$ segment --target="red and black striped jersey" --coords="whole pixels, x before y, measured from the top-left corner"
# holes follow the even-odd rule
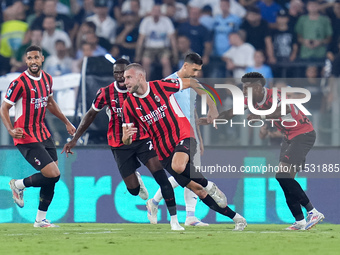
[[[169,97],[182,89],[182,83],[181,79],[168,79],[166,80],[161,80],[148,82],[148,87],[146,93],[143,95],[138,95],[135,93],[126,99],[123,106],[124,118],[125,124],[138,122],[141,125],[147,130],[153,142],[153,145],[158,155],[160,160],[162,160],[170,156],[179,142],[185,138],[194,137],[194,134],[190,123],[181,110],[173,96]]]
[[[283,132],[288,140],[289,140],[298,135],[310,132],[314,130],[312,123],[310,121],[306,115],[293,104],[288,104],[291,111],[290,113],[286,115],[279,118],[279,121],[273,121],[274,125],[282,132]],[[266,110],[271,108],[273,103],[273,89],[264,88],[265,90],[265,94],[263,100],[255,105],[254,108],[261,110]],[[281,91],[277,89],[277,106],[280,106],[281,102]],[[247,99],[246,97],[244,103],[247,108]]]
[[[18,139],[14,139],[14,145],[40,142],[45,140],[51,136],[45,125],[44,120],[49,96],[53,95],[52,88],[53,82],[51,76],[43,71],[41,71],[40,77],[34,77],[29,75],[28,71],[25,71],[16,79],[12,82],[7,90],[4,100],[8,103],[15,106],[15,117],[14,128],[22,128],[24,133],[24,138]]]
[[[119,147],[123,145],[122,138],[123,133],[122,128],[123,121],[122,119],[123,115],[122,108],[124,100],[130,95],[126,90],[122,90],[118,88],[117,81],[107,86],[99,89],[94,100],[92,104],[92,108],[96,111],[101,111],[107,105],[106,112],[109,118],[108,132],[107,133],[108,144],[113,147]],[[148,133],[138,124],[134,127],[139,127],[137,133],[133,137],[133,141],[137,140],[141,140],[149,137]]]

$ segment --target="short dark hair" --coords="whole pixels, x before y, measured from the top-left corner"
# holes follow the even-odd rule
[[[255,83],[260,82],[260,83],[263,87],[266,83],[266,81],[264,77],[261,73],[255,72],[249,72],[242,76],[241,81],[243,83],[248,83],[246,82]]]
[[[27,54],[29,52],[33,51],[37,51],[41,53],[42,55],[42,48],[36,45],[33,45],[29,46],[27,49],[26,47],[25,53]]]
[[[123,58],[119,58],[119,60],[118,58],[114,64],[115,65],[121,64],[124,65],[128,65],[131,63],[129,61]]]
[[[85,21],[83,24],[91,28],[92,29],[94,30],[92,31],[96,31],[96,24],[94,22],[90,21]]]
[[[201,56],[197,53],[193,52],[192,53],[188,53],[185,57],[184,62],[192,64],[202,65],[203,63]]]

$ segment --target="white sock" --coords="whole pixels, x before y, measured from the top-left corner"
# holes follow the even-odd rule
[[[153,198],[155,201],[159,203],[163,198],[161,191],[161,189],[159,188]],[[168,179],[171,184],[173,188],[173,189],[179,186],[179,185],[176,181],[173,176],[169,177]]]
[[[206,190],[210,190],[212,188],[213,184],[213,182],[209,181],[208,182],[208,183],[206,187],[205,188]]]
[[[240,214],[236,213],[232,220],[236,221],[234,220],[238,219],[243,218]]]
[[[197,195],[194,193],[189,189],[185,187],[184,190],[184,196],[186,207],[187,215],[188,213],[189,212],[193,212],[194,214],[196,206],[197,202]],[[194,216],[193,214],[192,216]],[[188,218],[188,215],[187,216]]]
[[[24,182],[23,184],[23,179],[19,179],[15,181],[15,186],[19,189],[24,189],[25,187]]]
[[[176,215],[172,215],[171,217],[171,221],[172,223],[177,222],[178,222],[177,213]]]
[[[44,219],[46,219],[46,217],[47,211],[44,211],[38,210],[36,218],[37,223],[38,222],[40,222]]]
[[[295,222],[302,225],[306,224],[306,220],[304,219],[303,219],[299,221],[297,221]]]

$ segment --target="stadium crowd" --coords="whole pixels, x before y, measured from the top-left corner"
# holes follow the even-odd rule
[[[325,71],[325,61],[332,63],[331,74],[340,76],[340,56],[339,52],[340,40],[340,0],[176,0],[2,0],[0,10],[1,37],[0,44],[0,76],[12,72],[21,72],[25,70],[24,51],[29,45],[40,45],[43,49],[45,60],[43,69],[54,77],[74,72],[79,74],[84,56],[101,56],[109,53],[116,59],[122,57],[132,62],[141,63],[146,70],[148,80],[159,79],[167,76],[182,66],[186,53],[193,51],[201,55],[203,60],[202,78],[241,78],[244,73],[253,71],[262,73],[266,79],[294,77],[307,78],[297,84],[310,90],[312,95],[312,112],[329,111],[332,99],[330,89],[320,83],[320,78],[330,74],[329,69]],[[228,102],[228,95],[222,95],[224,102]],[[265,86],[275,86],[273,82]]]

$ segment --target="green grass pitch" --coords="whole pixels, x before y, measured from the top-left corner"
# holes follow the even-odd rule
[[[46,254],[52,255],[77,254],[87,255],[118,254],[128,254],[135,255],[139,254],[158,255],[170,254],[174,255],[185,254],[197,255],[202,254],[232,254],[236,255],[241,254],[282,255],[301,254],[339,254],[340,248],[340,225],[320,224],[308,231],[287,231],[283,229],[289,225],[269,225],[251,224],[242,232],[232,232],[233,224],[215,224],[208,227],[186,227],[186,231],[171,231],[169,224],[152,225],[148,224],[107,224],[87,223],[85,224],[60,224],[59,228],[40,229],[33,228],[32,224],[0,224],[0,254],[6,255],[15,254],[41,255]]]

